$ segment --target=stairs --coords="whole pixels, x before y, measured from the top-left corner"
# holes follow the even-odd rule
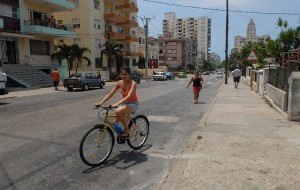
[[[3,68],[2,69],[5,74],[6,72],[7,77],[15,82],[21,84],[19,85],[24,86],[27,88],[37,88],[48,87],[53,86],[52,78],[51,75],[45,73],[34,67],[29,65],[11,64],[3,64]]]

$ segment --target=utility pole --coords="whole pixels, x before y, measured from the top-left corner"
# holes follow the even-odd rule
[[[229,22],[228,9],[228,0],[226,0],[226,37],[225,52],[225,84],[228,84],[228,26]]]
[[[145,25],[144,24],[145,32],[145,79],[147,82],[148,78],[148,27],[151,20],[151,18],[146,18],[145,17],[141,19],[143,23],[145,18]],[[155,18],[154,16],[153,18]]]

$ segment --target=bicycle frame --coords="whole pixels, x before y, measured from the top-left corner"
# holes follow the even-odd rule
[[[113,128],[113,122],[111,122],[109,118],[114,118],[118,116],[115,114],[109,114],[109,110],[107,109],[105,109],[106,113],[105,112],[105,117],[103,121],[104,121],[104,128],[106,129],[108,127],[114,131],[117,135],[121,135],[115,128],[114,126]],[[131,114],[125,114],[126,120],[128,122],[132,121],[132,119]],[[100,112],[98,110],[98,116]],[[136,128],[134,124],[133,126]],[[99,115],[98,117],[100,118]]]

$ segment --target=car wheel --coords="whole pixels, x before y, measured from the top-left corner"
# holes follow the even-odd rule
[[[103,89],[103,83],[101,81],[100,85],[100,89]]]
[[[88,84],[84,84],[83,89],[85,91],[89,90],[89,85]]]
[[[68,91],[72,91],[74,89],[71,87],[67,87],[67,88]]]

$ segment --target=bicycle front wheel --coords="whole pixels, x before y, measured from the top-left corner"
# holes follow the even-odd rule
[[[107,160],[111,153],[113,149],[114,142],[114,138],[113,133],[109,127],[105,128],[104,125],[96,125],[85,134],[82,139],[80,145],[79,149],[80,157],[84,163],[90,166],[96,166],[100,165]]]
[[[130,130],[129,138],[127,141],[128,145],[133,149],[138,149],[142,147],[146,141],[148,137],[149,131],[149,122],[146,116],[142,115],[138,115],[132,119],[128,126]]]

